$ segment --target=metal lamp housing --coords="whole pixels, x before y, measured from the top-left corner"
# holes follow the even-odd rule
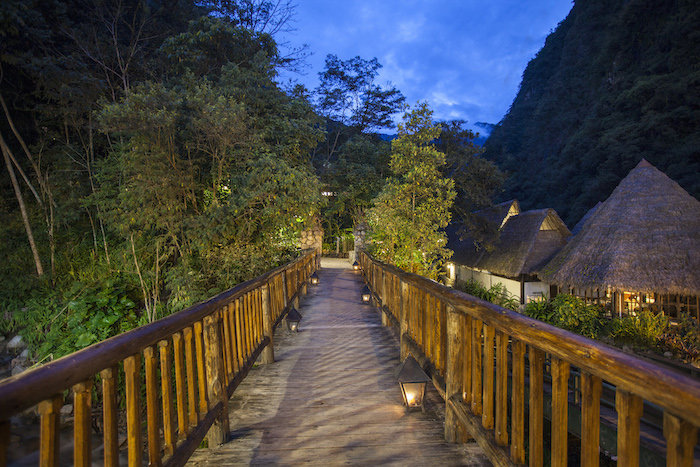
[[[319,283],[319,277],[317,273],[315,271],[310,277],[310,281],[312,285],[318,285]]]
[[[354,261],[352,267],[354,271],[359,271],[360,269],[360,264],[356,261]]]
[[[298,327],[302,317],[301,315],[293,306],[289,311],[286,318],[287,325],[289,330],[292,331],[298,332]]]
[[[420,407],[423,412],[425,411],[425,395],[427,383],[432,379],[425,373],[414,357],[409,355],[396,369],[394,375],[400,386],[407,413],[412,408]]]
[[[371,292],[368,286],[366,285],[365,285],[361,292],[362,302],[365,303],[369,303],[371,300]]]

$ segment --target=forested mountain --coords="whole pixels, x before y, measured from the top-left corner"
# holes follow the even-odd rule
[[[676,181],[694,196],[700,198],[700,27],[700,10],[696,1],[612,0],[575,1],[570,14],[547,39],[545,45],[525,69],[519,92],[506,116],[494,130],[485,145],[485,156],[510,174],[502,199],[517,198],[524,209],[550,207],[555,209],[568,225],[573,225],[596,203],[607,198],[618,183],[643,157]]]

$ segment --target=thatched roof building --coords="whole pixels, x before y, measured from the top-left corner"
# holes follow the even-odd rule
[[[587,221],[597,210],[603,203],[599,201],[596,205],[587,212],[571,230],[572,235],[578,234],[583,226]]]
[[[479,269],[507,277],[517,277],[523,274],[532,274],[547,263],[563,246],[570,235],[569,230],[553,209],[542,209],[523,212],[508,219],[502,228],[499,238],[493,250],[489,252],[485,252],[476,266]]]
[[[483,270],[506,277],[517,277],[524,274],[532,274],[545,265],[565,243],[570,234],[569,230],[553,209],[544,209],[528,211],[508,216],[509,209],[502,207],[499,211],[503,214],[502,218],[493,218],[494,222],[503,221],[499,237],[492,251],[478,250],[468,240],[460,242],[454,241],[448,233],[449,242],[447,247],[453,249],[454,253],[452,260],[467,267]],[[516,201],[511,201],[509,206],[517,206]]]
[[[463,236],[460,226],[456,223],[452,223],[445,229],[448,239],[447,248],[453,251],[452,261],[464,265],[471,267],[479,262],[486,250],[475,246],[474,238],[467,236]],[[518,201],[513,199],[475,213],[480,217],[484,224],[490,224],[489,228],[495,232],[500,230],[508,218],[521,213]]]
[[[542,280],[560,286],[594,290],[648,292],[700,296],[700,202],[691,196],[670,178],[643,159],[620,183],[610,196],[590,217],[578,233],[538,274]]]

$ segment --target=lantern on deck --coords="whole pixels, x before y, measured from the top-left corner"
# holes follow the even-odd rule
[[[317,273],[315,271],[310,277],[310,281],[312,285],[318,285],[319,283],[319,277]]]
[[[298,332],[299,321],[300,322],[302,318],[301,314],[292,306],[287,315],[286,319],[287,325],[289,330]]]
[[[400,386],[407,413],[412,408],[419,406],[424,413],[425,394],[426,386],[430,379],[413,356],[409,355],[396,369],[394,375]]]
[[[359,271],[360,269],[360,264],[356,261],[355,260],[352,266],[352,267],[354,271]]]
[[[371,299],[371,292],[368,286],[366,285],[365,285],[361,292],[362,302],[365,303],[369,303]]]

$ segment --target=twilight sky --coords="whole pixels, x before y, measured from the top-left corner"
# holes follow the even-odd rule
[[[324,69],[326,55],[332,53],[343,61],[358,56],[366,60],[376,57],[383,66],[377,81],[382,86],[390,82],[402,92],[412,106],[418,101],[428,101],[436,120],[465,119],[471,125],[476,122],[498,123],[506,113],[516,95],[526,65],[542,47],[548,34],[565,18],[572,6],[571,0],[331,0],[297,0],[295,33],[285,38],[293,45],[308,44],[313,55],[307,60],[311,66],[304,76],[291,76],[312,90],[318,85],[318,73]]]

